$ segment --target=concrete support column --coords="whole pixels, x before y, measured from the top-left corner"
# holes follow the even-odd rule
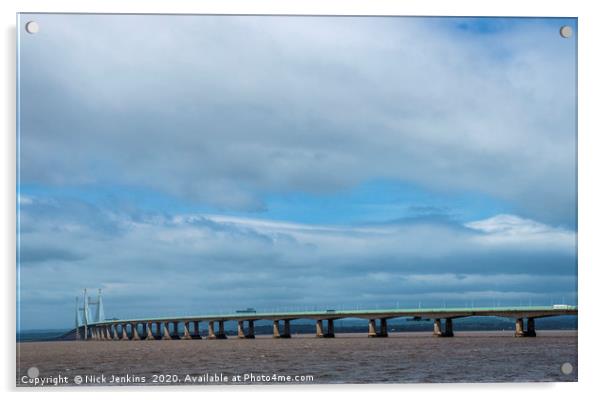
[[[113,335],[111,333],[111,327],[110,325],[106,325],[105,327],[105,331],[107,339],[107,340],[111,340],[113,339]]]
[[[245,338],[244,328],[243,325],[244,321],[240,320],[238,321],[237,322],[238,334],[238,338],[243,339]]]
[[[289,338],[291,337],[290,324],[290,320],[284,320],[284,333],[279,336],[282,338]]]
[[[536,337],[535,324],[535,318],[528,318],[527,323],[527,331],[525,334],[525,336],[530,337]]]
[[[184,328],[184,334],[182,337],[183,340],[188,340],[192,339],[192,338],[189,332],[189,321],[185,321],[183,324]]]
[[[129,340],[128,334],[127,332],[127,328],[126,324],[121,324],[122,334],[121,340]]]
[[[453,319],[451,318],[446,318],[445,323],[445,331],[443,335],[445,337],[452,337],[454,336],[453,329]]]
[[[368,336],[371,337],[377,337],[375,319],[370,319],[368,328],[369,328]]]
[[[132,332],[132,340],[140,340],[140,337],[138,331],[138,323],[131,323],[130,325]]]
[[[524,330],[523,319],[521,318],[517,318],[515,322],[515,331],[514,336],[517,337],[523,337],[524,335]]]
[[[193,339],[200,339],[202,338],[199,330],[199,321],[194,321],[193,324],[193,336],[192,334]]]
[[[118,330],[118,326],[116,325],[112,325],[113,336],[113,340],[119,340]]]
[[[163,333],[162,340],[172,340],[172,338],[169,331],[169,322],[164,322],[163,325]]]
[[[90,328],[90,336],[91,340],[96,340],[95,332],[94,328]]]
[[[180,339],[179,332],[179,321],[172,321],[172,325],[173,329],[170,331],[172,339]]]
[[[214,329],[214,325],[215,321],[209,321],[208,324],[208,339],[216,339],[216,337]]]
[[[434,321],[434,326],[433,335],[436,336],[442,336],[441,325],[441,320],[438,318],[437,317]]]
[[[219,339],[226,339],[227,337],[225,333],[224,325],[224,321],[223,320],[219,320],[221,321],[218,321],[218,334],[215,336]]]
[[[324,337],[329,338],[333,338],[335,337],[334,326],[334,320],[332,319],[328,319],[327,326],[327,332],[324,336]]]
[[[254,339],[255,338],[254,329],[254,322],[253,320],[249,320],[248,323],[248,332],[246,336],[246,338],[250,339]]]
[[[380,323],[380,331],[379,336],[382,337],[388,337],[388,333],[387,320],[386,318],[381,318]]]
[[[316,336],[322,338],[320,337],[324,337],[323,329],[322,320],[316,320]]]
[[[155,340],[154,333],[153,335],[152,329],[152,325],[154,325],[150,322],[148,322],[144,324],[146,331],[146,336],[145,340]]]
[[[279,320],[274,320],[273,323],[273,337],[276,338],[280,338]]]

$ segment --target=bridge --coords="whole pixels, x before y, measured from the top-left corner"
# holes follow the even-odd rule
[[[489,316],[510,318],[515,320],[515,337],[536,337],[535,320],[546,317],[578,314],[577,306],[562,305],[542,306],[454,308],[375,309],[369,310],[339,310],[280,312],[256,312],[251,309],[234,313],[112,320],[97,319],[80,322],[79,313],[82,309],[76,307],[76,339],[82,340],[180,340],[202,339],[200,327],[202,323],[207,325],[206,339],[226,339],[225,323],[231,321],[237,324],[237,337],[243,339],[255,339],[255,321],[271,321],[273,326],[273,338],[291,338],[290,322],[301,319],[315,321],[315,330],[317,338],[335,338],[334,321],[347,318],[363,319],[367,321],[367,336],[372,337],[388,337],[387,320],[404,317],[433,320],[433,335],[441,337],[453,337],[453,319],[477,316]],[[84,301],[98,305],[96,316],[104,315],[100,291],[96,302]],[[84,320],[89,311],[84,307]]]

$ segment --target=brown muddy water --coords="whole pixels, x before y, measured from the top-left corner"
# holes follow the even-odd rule
[[[577,331],[538,331],[537,338],[514,338],[511,332],[457,332],[454,338],[437,338],[428,333],[393,333],[387,338],[368,338],[363,334],[337,334],[337,338],[319,339],[309,335],[297,335],[290,339],[276,339],[260,336],[253,340],[230,338],[226,340],[163,341],[49,342],[17,343],[17,386],[52,385],[121,385],[196,384],[204,385],[227,384],[300,384],[355,383],[476,382],[573,381],[577,381]],[[572,371],[567,374],[561,371],[564,363],[571,363]],[[27,376],[35,377],[37,371],[37,381]],[[564,372],[571,369],[565,365]]]

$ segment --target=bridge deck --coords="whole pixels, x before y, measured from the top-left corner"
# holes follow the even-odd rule
[[[474,316],[493,316],[513,318],[537,318],[564,315],[577,315],[578,311],[576,306],[557,307],[551,306],[526,306],[522,307],[456,308],[433,308],[393,309],[350,310],[318,311],[276,312],[253,312],[197,315],[156,317],[109,320],[88,324],[88,326],[102,325],[121,324],[136,322],[142,323],[155,322],[161,323],[177,321],[210,321],[287,320],[303,319],[326,320],[332,320],[346,318],[370,319],[406,317],[439,318],[454,318]]]

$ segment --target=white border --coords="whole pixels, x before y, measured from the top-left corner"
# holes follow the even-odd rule
[[[599,121],[602,65],[600,61],[601,22],[593,1],[541,1],[507,0],[503,1],[453,0],[426,1],[410,0],[304,0],[216,0],[212,1],[176,0],[56,0],[52,1],[34,0],[4,0],[0,2],[3,33],[2,72],[4,93],[0,100],[1,121],[5,122],[1,145],[2,153],[2,196],[0,196],[3,226],[1,239],[3,262],[3,315],[5,319],[1,329],[3,354],[0,374],[3,390],[14,391],[15,363],[15,125],[15,12],[90,12],[125,13],[269,14],[410,15],[505,16],[562,16],[579,18],[579,305],[579,383],[555,384],[371,385],[337,385],[287,388],[283,387],[228,387],[194,388],[206,392],[202,394],[182,393],[161,393],[162,390],[189,392],[192,388],[146,388],[143,395],[148,398],[171,396],[243,396],[276,398],[283,396],[304,398],[318,395],[339,396],[332,391],[343,392],[345,397],[392,396],[448,397],[506,399],[512,397],[578,398],[596,392],[597,373],[600,359],[598,336],[602,331],[598,306],[601,259],[599,248],[600,238],[596,229],[601,225],[600,204],[601,168],[599,148],[601,131]],[[121,389],[86,390],[85,394],[71,390],[46,390],[45,395],[60,398],[83,395],[94,398],[115,396],[117,391],[140,391]],[[390,393],[371,393],[376,390]]]

